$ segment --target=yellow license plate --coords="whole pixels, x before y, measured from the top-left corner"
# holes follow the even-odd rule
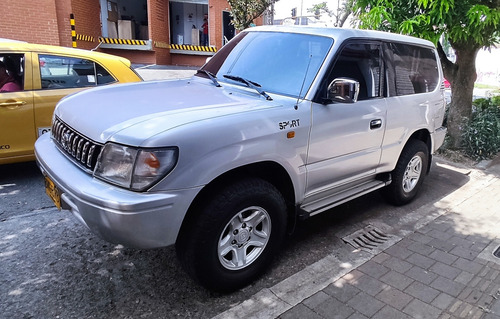
[[[56,207],[60,210],[61,210],[61,196],[60,192],[56,186],[50,179],[50,178],[46,176],[45,179],[45,189],[47,194],[53,201]]]

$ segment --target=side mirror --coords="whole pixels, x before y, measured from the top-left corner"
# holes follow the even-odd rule
[[[327,99],[334,102],[347,103],[354,103],[358,100],[359,90],[360,85],[358,81],[350,78],[337,78],[332,81],[328,87],[327,94]]]

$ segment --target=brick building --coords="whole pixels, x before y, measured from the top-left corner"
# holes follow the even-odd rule
[[[229,6],[226,0],[40,0],[35,2],[27,0],[2,0],[2,19],[0,19],[0,37],[9,38],[35,43],[93,49],[129,58],[133,63],[148,64],[179,65],[201,66],[207,58],[212,55],[234,36],[235,31],[230,22]],[[208,21],[208,43],[202,44],[202,26],[206,17]],[[261,20],[256,23],[261,24]]]

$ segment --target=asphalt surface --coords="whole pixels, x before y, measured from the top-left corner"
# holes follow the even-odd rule
[[[215,294],[205,290],[192,281],[181,268],[172,247],[152,250],[137,250],[107,243],[88,231],[68,211],[57,211],[44,192],[43,178],[34,163],[5,165],[0,167],[0,289],[0,318],[205,318],[215,316],[228,311],[259,293],[277,285],[324,258],[333,255],[340,260],[350,257],[353,249],[341,239],[369,225],[375,226],[386,233],[401,237],[412,232],[419,223],[432,217],[419,208],[435,204],[471,182],[469,170],[458,169],[447,165],[435,165],[425,182],[422,194],[412,203],[403,207],[394,207],[386,204],[378,193],[368,195],[310,219],[300,224],[267,273],[253,284],[235,293],[224,295]]]

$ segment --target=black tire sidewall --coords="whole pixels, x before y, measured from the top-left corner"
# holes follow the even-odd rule
[[[204,286],[211,290],[223,292],[231,291],[246,285],[255,279],[259,274],[263,272],[277,252],[282,243],[286,233],[286,204],[281,194],[273,185],[265,181],[254,178],[235,183],[223,189],[214,196],[205,207],[200,210],[200,215],[191,230],[192,234],[186,248],[189,255],[187,262],[192,263],[192,275]],[[271,220],[271,230],[269,240],[258,258],[245,268],[238,270],[230,270],[224,267],[219,260],[217,248],[221,234],[229,221],[242,210],[252,206],[263,207],[267,212]]]
[[[425,143],[419,140],[411,140],[403,150],[396,166],[396,167],[392,173],[392,182],[385,190],[385,194],[388,201],[395,205],[403,205],[413,200],[418,193],[420,189],[428,169],[429,161],[428,163],[429,155],[428,149]],[[414,188],[410,192],[406,192],[403,188],[403,180],[406,169],[409,163],[414,156],[419,156],[422,163],[422,170],[418,181]]]

